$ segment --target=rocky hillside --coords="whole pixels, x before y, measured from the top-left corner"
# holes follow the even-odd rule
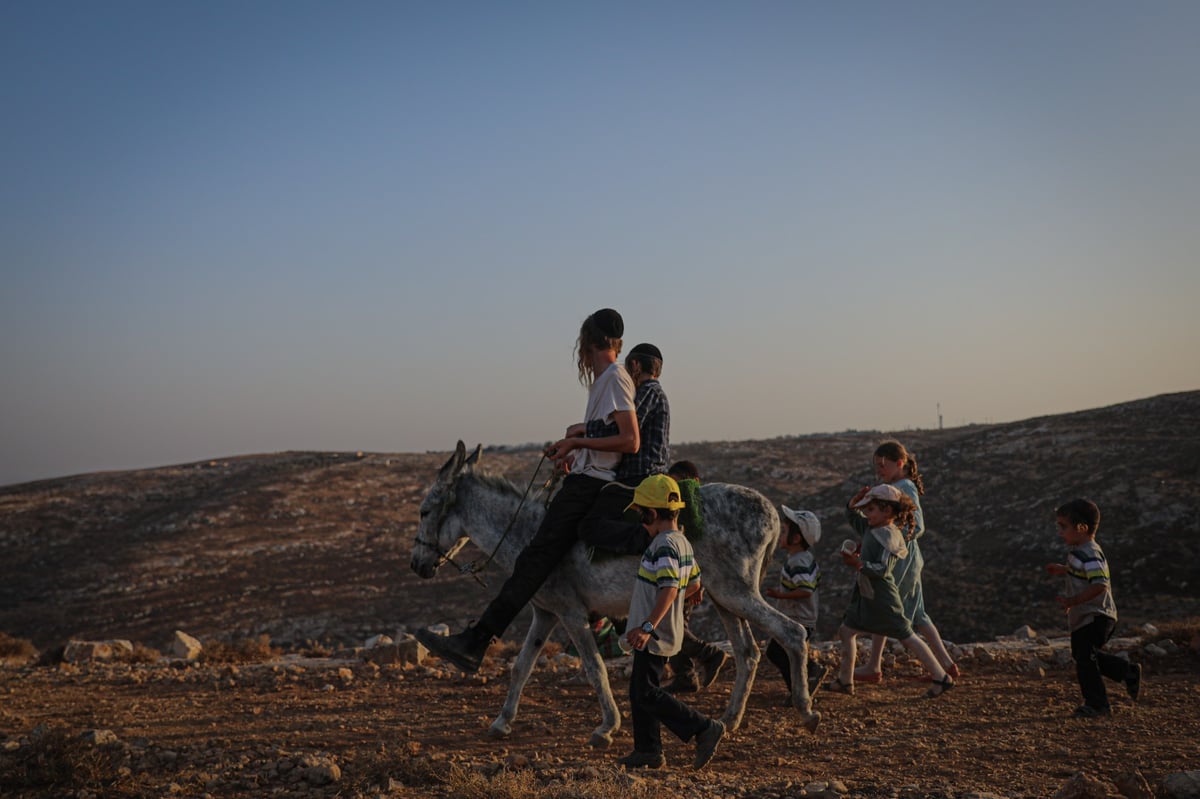
[[[280,643],[360,641],[368,635],[436,621],[459,623],[479,610],[490,594],[466,577],[444,574],[431,583],[418,580],[407,567],[420,497],[447,454],[278,453],[135,471],[90,474],[0,488],[0,630],[48,647],[69,638],[126,638],[157,647],[179,628],[199,636],[269,636]],[[1062,556],[1053,526],[1053,508],[1079,494],[1093,498],[1104,512],[1099,537],[1109,557],[1124,624],[1200,616],[1200,521],[1200,392],[1187,392],[1104,408],[998,425],[904,432],[897,435],[917,456],[926,481],[926,603],[946,638],[959,641],[987,639],[1027,623],[1050,631],[1063,625],[1052,599],[1058,584],[1045,576],[1041,566]],[[870,480],[870,456],[883,431],[853,431],[757,441],[691,443],[675,447],[674,456],[696,461],[707,480],[746,483],[774,500],[818,512],[826,527],[818,555],[825,572],[822,632],[834,629],[848,593],[848,576],[835,553],[837,543],[851,534],[840,509],[856,487]],[[535,447],[489,450],[484,463],[524,487],[539,457]]]

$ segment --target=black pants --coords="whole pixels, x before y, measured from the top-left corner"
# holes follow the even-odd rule
[[[787,651],[775,640],[771,638],[766,651],[766,658],[779,669],[790,693],[792,687],[790,669],[790,658]],[[811,674],[813,662],[811,655],[811,649],[806,645],[808,670]],[[813,632],[809,627],[805,627],[807,635],[807,641],[811,641]]]
[[[613,482],[607,484],[600,492],[596,502],[579,524],[579,536],[587,545],[619,554],[641,555],[649,545],[650,536],[633,511],[626,514],[626,508],[632,501],[636,486]]]
[[[1113,634],[1116,623],[1114,619],[1104,616],[1095,616],[1092,621],[1071,632],[1071,650],[1076,666],[1078,680],[1085,703],[1091,708],[1104,709],[1109,707],[1107,692],[1102,677],[1124,682],[1131,674],[1131,664],[1126,660],[1100,650]]]
[[[666,661],[665,657],[648,653],[643,650],[634,650],[630,687],[630,700],[632,711],[634,750],[643,753],[662,753],[661,726],[665,726],[683,741],[688,741],[708,726],[709,719],[678,700],[661,688],[661,679]]]
[[[505,582],[496,598],[490,603],[478,621],[478,626],[492,636],[499,638],[577,541],[580,522],[593,506],[606,481],[583,475],[568,475],[552,501],[540,526],[532,539],[520,553],[515,563],[512,576]]]

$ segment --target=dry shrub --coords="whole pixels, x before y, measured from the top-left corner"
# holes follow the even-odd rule
[[[252,663],[268,661],[278,658],[282,653],[280,649],[271,647],[269,635],[262,635],[255,638],[249,638],[230,644],[221,641],[217,641],[205,643],[200,660],[207,663]]]
[[[0,660],[8,660],[21,661],[28,660],[37,655],[37,651],[31,642],[25,639],[15,638],[4,632],[0,632]]]
[[[0,755],[0,795],[7,795],[7,790],[37,789],[43,793],[53,791],[52,796],[65,789],[85,787],[95,789],[113,786],[119,779],[118,769],[121,754],[118,748],[95,746],[59,728],[52,728],[34,736],[30,743],[13,752]]]
[[[564,781],[558,780],[543,783],[541,778],[534,771],[501,771],[490,777],[473,771],[453,768],[446,783],[451,795],[465,799],[631,799],[645,799],[653,794],[652,788],[644,783],[634,783],[623,772],[609,771],[600,772],[584,779]]]

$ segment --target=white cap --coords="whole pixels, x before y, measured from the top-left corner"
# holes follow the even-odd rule
[[[781,510],[784,516],[798,526],[802,536],[810,547],[815,545],[821,539],[821,525],[817,516],[809,510],[793,510],[781,504]]]
[[[897,488],[888,484],[880,484],[871,488],[863,498],[854,504],[855,508],[863,507],[868,504],[873,500],[880,500],[890,502],[900,502],[905,495]]]

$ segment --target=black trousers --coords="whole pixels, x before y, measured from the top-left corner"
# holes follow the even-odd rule
[[[602,488],[609,483],[605,480],[582,475],[568,475],[552,501],[541,524],[532,539],[517,557],[512,574],[478,620],[478,626],[491,635],[499,638],[577,541],[579,524],[592,508]]]
[[[636,486],[613,482],[607,484],[600,493],[594,505],[579,524],[579,536],[587,545],[619,554],[641,555],[649,545],[650,536],[632,510],[627,515],[625,509],[632,501]]]
[[[787,652],[775,639],[771,639],[766,650],[766,658],[779,669],[790,693],[792,687],[790,669],[790,658]],[[807,664],[810,674],[812,669],[813,661],[810,648],[806,646],[807,656]],[[807,641],[812,641],[813,630],[806,626]]]
[[[1131,674],[1131,665],[1129,661],[1101,650],[1112,635],[1116,625],[1115,619],[1104,616],[1095,616],[1092,621],[1071,632],[1071,649],[1083,698],[1088,706],[1099,709],[1109,708],[1109,701],[1102,677],[1124,682]]]
[[[661,679],[666,661],[665,657],[648,653],[643,650],[634,650],[630,687],[630,700],[632,711],[634,750],[643,753],[662,753],[661,729],[663,725],[683,741],[688,741],[708,726],[709,719],[683,703],[661,688]]]

